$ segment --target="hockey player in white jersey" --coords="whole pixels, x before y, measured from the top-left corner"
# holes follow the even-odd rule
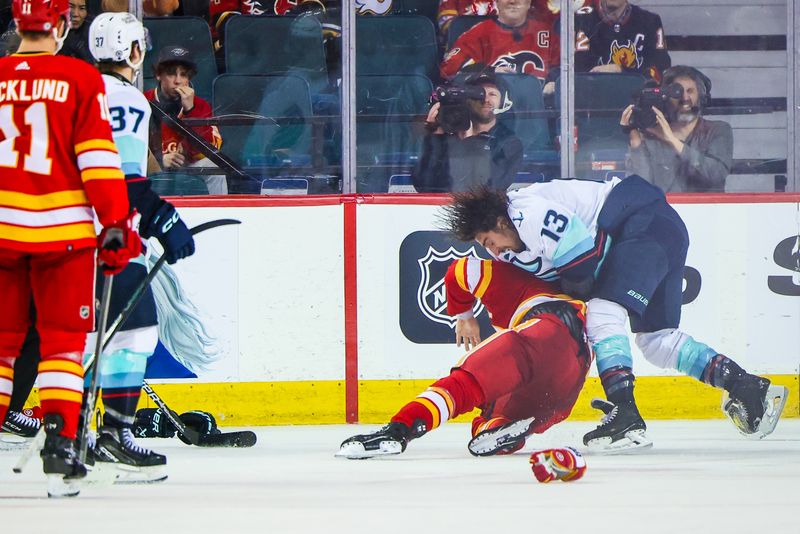
[[[561,280],[563,292],[587,300],[587,335],[595,353],[598,371],[608,402],[597,399],[591,405],[605,413],[601,425],[584,436],[584,444],[605,453],[621,449],[644,448],[652,445],[635,402],[631,350],[625,322],[629,319],[636,342],[646,359],[659,367],[676,369],[707,384],[723,389],[723,409],[742,433],[763,438],[774,430],[786,400],[787,387],[771,385],[768,379],[750,374],[730,359],[679,330],[682,299],[683,274],[689,242],[688,232],[679,215],[667,202],[663,191],[635,175],[620,181],[553,180],[508,193],[484,188],[454,195],[452,204],[444,208],[443,223],[458,239],[475,240],[501,261],[510,262],[546,280]]]
[[[90,48],[103,75],[108,100],[113,137],[121,158],[131,204],[141,215],[139,230],[143,238],[155,237],[163,247],[169,264],[194,253],[194,242],[190,232],[172,205],[153,192],[146,176],[150,106],[143,94],[132,84],[143,63],[146,46],[146,34],[143,25],[130,13],[103,13],[96,17],[90,26]],[[94,449],[95,461],[116,463],[126,475],[120,481],[156,481],[165,479],[166,457],[141,446],[134,440],[132,427],[148,358],[154,352],[158,339],[156,306],[149,288],[142,300],[106,350],[100,375],[104,413]],[[146,276],[145,258],[142,254],[114,279],[109,317],[117,317],[133,291]],[[96,343],[92,334],[87,341],[87,355]]]

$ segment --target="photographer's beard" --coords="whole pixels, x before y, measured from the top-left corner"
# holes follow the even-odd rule
[[[677,124],[682,126],[690,124],[702,115],[702,108],[691,100],[689,99],[685,99],[678,102],[674,102],[670,109],[671,113],[670,112],[671,117],[667,117],[668,122]]]
[[[493,127],[496,121],[495,108],[493,105],[482,102],[471,101],[469,104],[471,120],[475,129],[481,132],[487,131]]]

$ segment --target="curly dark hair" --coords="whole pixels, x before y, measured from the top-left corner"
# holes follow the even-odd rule
[[[438,215],[438,226],[442,229],[450,232],[460,241],[470,241],[474,239],[477,233],[489,231],[496,228],[500,217],[508,218],[508,207],[509,201],[505,191],[496,189],[483,185],[464,192],[452,193],[452,203],[443,207]]]

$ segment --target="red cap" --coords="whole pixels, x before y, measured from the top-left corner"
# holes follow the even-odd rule
[[[60,15],[64,17],[69,24],[69,7],[68,0],[12,0],[12,12],[15,24],[18,30],[23,31],[44,32],[48,32],[55,28]]]

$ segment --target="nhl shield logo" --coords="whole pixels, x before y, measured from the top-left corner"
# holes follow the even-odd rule
[[[450,264],[457,259],[470,256],[480,257],[473,246],[465,251],[456,250],[452,246],[442,253],[430,245],[426,255],[418,260],[420,271],[420,280],[417,293],[417,301],[419,308],[425,316],[432,321],[447,325],[451,328],[455,327],[456,319],[447,314],[447,298],[444,278]],[[473,311],[476,316],[482,311],[483,305],[477,300]]]
[[[88,319],[90,316],[90,307],[86,305],[80,307],[79,311],[79,315],[81,319]]]

